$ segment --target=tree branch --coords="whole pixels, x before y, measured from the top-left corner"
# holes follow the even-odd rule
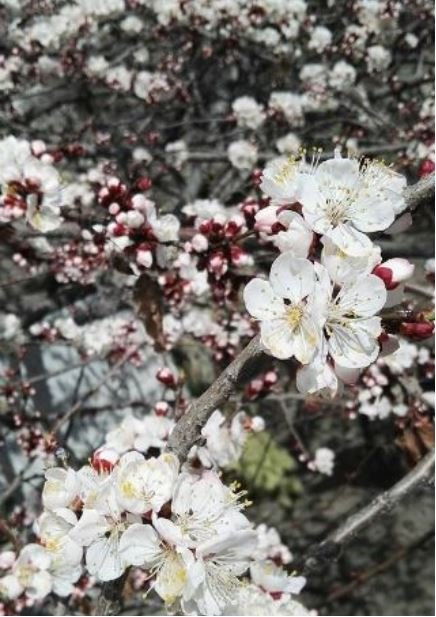
[[[413,211],[423,204],[430,201],[434,200],[435,192],[435,172],[425,176],[416,183],[406,188],[404,194],[408,208]]]
[[[381,516],[388,513],[394,508],[407,496],[418,487],[427,485],[434,473],[435,451],[431,450],[414,468],[390,489],[382,493],[366,506],[350,516],[333,532],[323,541],[309,551],[303,565],[303,572],[307,573],[317,569],[326,563],[337,559],[340,553],[341,547],[353,540],[358,533],[368,525]]]
[[[250,342],[204,393],[193,403],[177,423],[169,438],[167,448],[179,457],[181,461],[185,460],[191,448],[201,438],[201,430],[214,410],[224,403],[229,397],[250,365],[263,353],[260,342],[260,336],[256,335]]]

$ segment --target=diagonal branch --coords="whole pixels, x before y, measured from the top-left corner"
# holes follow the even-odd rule
[[[317,569],[327,562],[336,560],[342,547],[354,539],[359,532],[379,517],[390,512],[407,496],[420,486],[428,485],[434,473],[435,451],[431,450],[414,468],[390,489],[382,493],[366,506],[350,516],[333,532],[324,540],[309,551],[303,565],[303,571],[307,573]]]
[[[405,200],[409,209],[413,211],[423,204],[430,201],[434,200],[435,194],[435,174],[434,172],[425,176],[416,183],[406,188],[404,192]]]
[[[259,334],[250,341],[250,342],[219,376],[211,386],[195,401],[191,405],[177,423],[168,440],[168,449],[178,456],[181,461],[185,460],[191,448],[201,438],[201,430],[214,410],[227,400],[253,362],[262,355],[262,351]]]

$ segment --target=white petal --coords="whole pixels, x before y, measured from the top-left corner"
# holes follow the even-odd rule
[[[248,283],[244,290],[244,301],[248,312],[257,319],[268,320],[274,319],[282,316],[284,312],[284,304],[282,299],[275,294],[269,282],[258,278],[255,278]]]
[[[368,255],[372,248],[371,240],[366,235],[355,229],[350,224],[340,224],[326,234],[344,253],[356,257]]]
[[[293,333],[288,324],[284,319],[277,319],[270,321],[263,321],[261,324],[261,341],[263,345],[270,354],[279,359],[286,359],[291,358],[294,354],[294,340]]]
[[[320,164],[316,170],[315,175],[316,180],[321,183],[325,182],[329,184],[333,183],[342,187],[352,188],[355,187],[359,179],[359,165],[358,160],[339,157],[335,157]]]
[[[329,340],[329,351],[335,362],[346,368],[359,368],[367,366],[373,362],[377,357],[379,353],[379,345],[377,338],[381,333],[381,320],[377,317],[370,317],[372,318],[357,320],[348,320],[345,325],[334,325],[332,328],[332,334]]]
[[[307,316],[303,316],[300,324],[296,329],[294,333],[294,354],[297,360],[302,364],[307,364],[313,358],[315,351],[320,339],[320,328],[322,324],[318,326]]]
[[[90,545],[87,550],[86,555],[86,565],[89,573],[95,576],[102,581],[107,581],[119,578],[124,571],[126,566],[122,561],[119,552],[119,541],[118,534],[113,532],[108,538],[101,538]]]
[[[162,552],[158,535],[151,525],[143,524],[133,524],[124,532],[120,540],[119,547],[120,556],[124,564],[136,566],[152,567],[160,557]]]
[[[380,196],[375,195],[368,191],[360,194],[357,199],[353,204],[350,210],[350,217],[353,224],[359,230],[367,233],[387,229],[393,222],[395,217],[393,208],[388,200]]]
[[[87,546],[108,530],[109,526],[106,521],[105,517],[95,510],[91,509],[85,509],[79,521],[69,533],[70,537],[81,546]]]
[[[271,286],[277,295],[290,300],[295,303],[300,301],[312,292],[315,284],[315,274],[313,265],[309,260],[294,257],[291,253],[282,253],[273,263],[271,268],[270,277]]]
[[[355,316],[370,317],[376,314],[382,309],[386,302],[387,294],[385,286],[382,280],[378,277],[374,275],[368,275],[357,279],[356,283],[348,283],[343,286],[339,293],[336,303],[340,307],[344,314],[350,313]]]

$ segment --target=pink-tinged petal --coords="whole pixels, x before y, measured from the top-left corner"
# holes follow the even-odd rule
[[[276,319],[282,316],[284,312],[284,304],[282,299],[275,294],[269,282],[257,278],[250,281],[244,289],[244,301],[248,312],[257,319],[266,320]]]
[[[306,259],[294,257],[291,253],[283,253],[272,264],[270,275],[270,279],[271,285],[275,293],[279,296],[290,300],[294,303],[297,303],[312,293],[315,283],[315,274],[313,264]]]

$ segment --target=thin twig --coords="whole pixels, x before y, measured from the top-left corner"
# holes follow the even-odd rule
[[[407,496],[418,487],[427,484],[434,473],[435,451],[431,450],[414,468],[390,489],[382,493],[367,505],[347,518],[342,524],[323,541],[310,550],[304,562],[303,571],[307,573],[319,568],[326,563],[337,559],[341,548],[357,536],[359,532],[379,517],[391,511]]]
[[[99,390],[102,386],[106,384],[117,371],[137,352],[141,345],[136,345],[136,346],[124,354],[122,358],[117,363],[112,366],[106,374],[67,411],[59,418],[58,418],[50,432],[51,434],[56,435],[61,427],[68,421],[82,408],[84,403]]]

